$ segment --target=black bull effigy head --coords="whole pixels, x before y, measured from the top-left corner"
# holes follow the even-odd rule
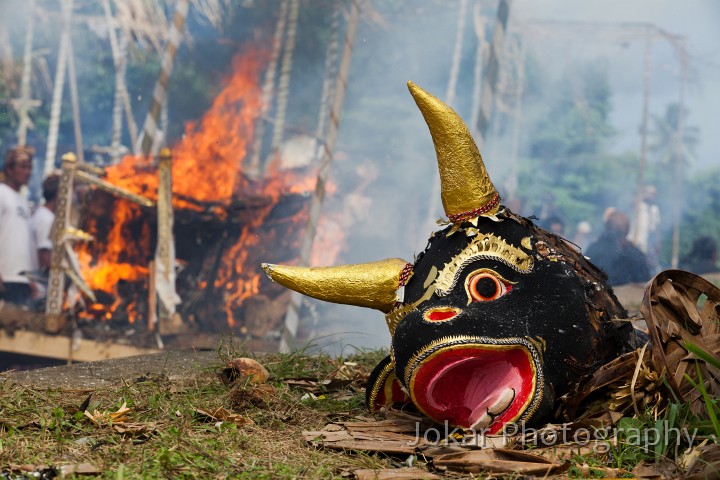
[[[431,132],[439,164],[443,206],[449,221],[448,226],[432,235],[424,252],[412,264],[398,258],[347,266],[308,268],[265,264],[261,265],[270,278],[293,290],[323,300],[383,310],[392,338],[391,354],[374,369],[367,386],[368,407],[374,411],[396,401],[411,401],[420,411],[436,422],[494,433],[510,422],[538,424],[551,418],[555,401],[581,378],[636,345],[631,324],[612,320],[625,317],[625,312],[604,281],[604,275],[578,252],[577,248],[500,205],[500,197],[489,178],[475,142],[465,124],[450,107],[410,82],[411,92]]]

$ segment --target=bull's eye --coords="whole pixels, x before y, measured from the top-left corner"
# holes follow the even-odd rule
[[[466,277],[465,286],[469,299],[468,304],[472,302],[487,302],[496,300],[512,290],[512,283],[490,269],[480,269],[471,273]]]

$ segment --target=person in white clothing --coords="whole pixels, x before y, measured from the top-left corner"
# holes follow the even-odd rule
[[[33,149],[28,147],[17,147],[7,151],[4,160],[3,172],[5,177],[3,183],[0,183],[0,298],[6,301],[23,305],[27,305],[31,299],[34,287],[24,273],[37,270],[37,253],[30,226],[31,211],[28,201],[20,193],[20,189],[28,183],[32,170]]]
[[[657,273],[660,271],[659,258],[661,248],[659,230],[661,220],[659,208],[655,201],[656,189],[653,185],[648,185],[643,189],[641,201],[638,206],[635,222],[632,224],[630,233],[628,239],[634,243],[647,257],[650,264],[652,273]]]
[[[31,218],[30,223],[36,248],[37,248],[39,268],[42,272],[47,272],[51,265],[51,257],[53,246],[52,231],[55,214],[59,181],[59,175],[52,174],[43,181],[43,192],[44,204],[38,207],[33,214]]]

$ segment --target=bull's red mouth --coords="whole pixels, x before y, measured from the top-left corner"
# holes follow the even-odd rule
[[[496,434],[505,424],[529,417],[540,399],[542,388],[542,376],[538,374],[537,357],[531,344],[523,339],[511,339],[520,343],[505,344],[477,343],[468,341],[427,347],[408,367],[406,378],[409,382],[409,390],[414,404],[430,418],[441,423],[447,421],[452,425]]]

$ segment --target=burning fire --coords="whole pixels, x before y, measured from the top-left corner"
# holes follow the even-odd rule
[[[253,215],[241,224],[239,237],[228,240],[230,244],[219,261],[212,255],[206,255],[201,271],[212,271],[210,278],[197,278],[194,291],[205,291],[210,288],[221,293],[228,327],[236,326],[235,311],[248,298],[258,294],[261,288],[259,261],[252,253],[268,241],[257,234],[257,230],[266,220],[283,195],[294,194],[307,195],[315,189],[315,172],[291,170],[284,171],[274,162],[268,167],[264,178],[255,182],[242,175],[242,166],[254,134],[254,126],[261,109],[261,93],[258,80],[263,67],[264,54],[240,54],[233,60],[232,73],[223,89],[200,121],[187,124],[185,135],[172,149],[173,206],[176,213],[181,210],[199,212],[220,221],[234,221],[232,205],[245,198],[264,199],[252,210]],[[147,293],[149,269],[148,262],[153,255],[151,243],[154,233],[142,208],[126,200],[116,199],[107,204],[89,208],[92,214],[83,225],[96,239],[91,245],[80,247],[78,254],[84,278],[93,290],[109,293],[115,298],[112,306],[93,305],[88,311],[96,318],[108,318],[121,304],[131,322],[143,313],[137,298],[125,298],[120,302],[120,285],[139,283]],[[156,201],[158,186],[157,170],[144,157],[126,156],[122,162],[107,169],[106,181]],[[298,211],[290,221],[303,226],[307,218],[307,208]],[[299,248],[299,235],[291,246]],[[326,255],[323,261],[335,261]],[[99,316],[96,312],[110,312]]]

